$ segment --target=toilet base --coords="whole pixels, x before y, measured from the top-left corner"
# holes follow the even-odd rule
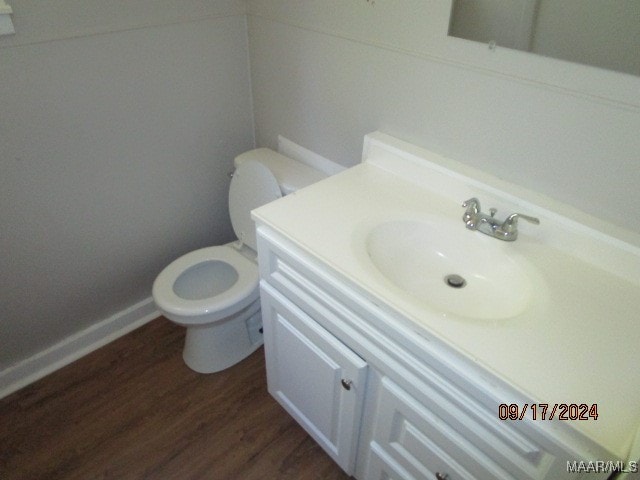
[[[259,298],[239,312],[224,319],[219,320],[214,323],[187,327],[183,358],[186,364],[193,370],[200,373],[214,373],[233,366],[248,356],[263,344],[263,336],[261,332],[262,322]]]

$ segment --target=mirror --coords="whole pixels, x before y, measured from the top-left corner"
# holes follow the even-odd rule
[[[454,0],[448,35],[502,47],[521,50],[542,55],[640,76],[640,0]]]

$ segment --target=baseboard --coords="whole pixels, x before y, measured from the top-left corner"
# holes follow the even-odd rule
[[[323,157],[279,135],[278,138],[278,149],[279,153],[306,164],[328,175],[334,175],[346,169],[344,166]]]
[[[151,297],[150,297],[90,327],[75,334],[52,346],[0,372],[0,399],[59,369],[154,319],[160,316]]]

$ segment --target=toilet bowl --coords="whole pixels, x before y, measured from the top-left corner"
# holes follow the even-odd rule
[[[174,322],[182,326],[202,325],[225,318],[231,313],[248,305],[258,298],[258,271],[256,263],[242,255],[232,243],[227,245],[208,247],[191,252],[181,257],[165,268],[157,278],[154,286],[153,293],[159,307],[171,316]]]
[[[211,373],[225,369],[240,361],[259,347],[262,343],[257,264],[241,253],[235,243],[205,248],[191,252],[174,261],[161,272],[154,283],[153,294],[156,304],[166,317],[178,324],[187,327],[183,359],[190,368],[201,373]]]
[[[201,373],[213,373],[227,368],[239,362],[263,344],[259,293],[259,279],[257,261],[255,228],[250,215],[251,210],[281,197],[283,191],[288,193],[323,178],[323,174],[268,149],[257,149],[243,154],[235,159],[236,166],[229,192],[229,208],[232,225],[238,241],[219,246],[207,247],[185,254],[168,265],[156,278],[152,291],[155,304],[165,317],[177,324],[187,327],[183,358],[190,368]]]

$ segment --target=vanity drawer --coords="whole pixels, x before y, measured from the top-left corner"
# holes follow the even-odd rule
[[[432,407],[435,402],[420,402],[388,377],[383,377],[377,381],[376,393],[369,392],[376,397],[375,405],[366,415],[373,423],[365,464],[365,472],[361,478],[383,478],[382,471],[393,472],[392,478],[433,480],[437,474],[449,480],[514,480],[544,478],[546,471],[527,472],[512,465],[501,465],[500,460],[489,456],[486,451],[495,451],[496,447],[502,449],[500,457],[510,456],[515,457],[520,454],[504,443],[495,444],[496,439],[489,437],[482,439],[470,435],[468,430],[457,425],[452,425],[447,421],[464,414],[451,407],[449,419],[437,414]],[[541,462],[549,466],[551,458]],[[494,442],[493,446],[488,450],[488,442]],[[470,429],[478,427],[467,424]]]

